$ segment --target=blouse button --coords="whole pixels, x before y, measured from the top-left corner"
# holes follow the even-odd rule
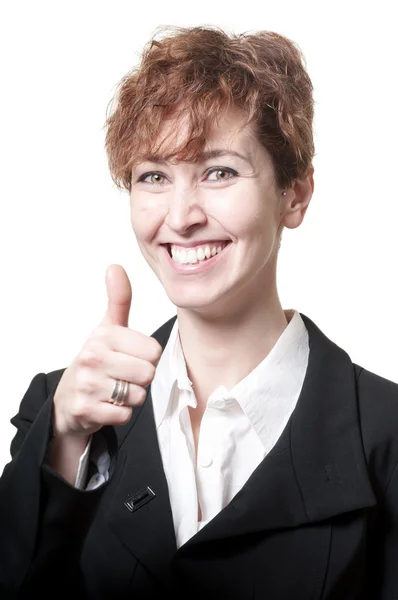
[[[211,466],[213,462],[212,458],[208,455],[202,455],[200,458],[200,466],[205,468]]]
[[[212,403],[215,408],[221,409],[225,408],[226,403],[224,399],[216,399],[218,400],[213,400],[213,402]]]

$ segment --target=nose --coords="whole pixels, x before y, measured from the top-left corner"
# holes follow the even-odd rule
[[[168,213],[165,220],[166,224],[174,231],[179,234],[183,234],[195,226],[205,224],[207,220],[207,217],[203,208],[199,203],[196,192],[191,190],[186,190],[174,195],[170,198]]]

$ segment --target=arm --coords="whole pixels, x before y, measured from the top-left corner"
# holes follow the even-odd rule
[[[25,588],[29,597],[33,590],[42,591],[43,586],[57,581],[57,586],[75,581],[75,593],[79,588],[78,558],[81,546],[106,486],[87,492],[76,489],[45,463],[52,434],[52,408],[53,396],[62,371],[47,374],[41,373],[35,376],[22,400],[18,414],[11,421],[17,428],[17,432],[11,444],[12,461],[6,465],[0,483],[0,596],[14,598]],[[104,428],[108,431],[107,442],[111,455],[116,453],[116,440],[113,428]]]

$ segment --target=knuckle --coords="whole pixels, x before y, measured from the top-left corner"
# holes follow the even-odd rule
[[[89,395],[93,395],[98,389],[98,383],[94,378],[90,377],[86,369],[77,369],[75,377],[77,390],[81,393]]]
[[[127,424],[131,417],[132,413],[132,408],[130,407],[123,407],[123,411],[124,412],[120,411],[119,424],[124,425],[122,424]]]
[[[139,405],[143,403],[146,397],[146,392],[145,388],[141,387],[142,386],[135,385],[133,389],[130,394],[129,400],[132,406],[133,405]]]
[[[142,382],[144,386],[145,386],[151,383],[154,377],[156,369],[155,368],[151,363],[148,363],[146,367],[143,369],[142,376]]]
[[[79,365],[87,367],[97,367],[103,365],[105,361],[105,354],[103,350],[98,346],[91,345],[90,347],[86,347],[80,354],[77,361]]]
[[[70,408],[70,413],[73,418],[80,421],[87,419],[89,415],[89,408],[83,397],[78,397],[77,399]]]
[[[94,331],[94,338],[104,343],[105,343],[109,342],[110,336],[110,328],[109,326],[99,325]]]
[[[161,356],[163,350],[161,345],[157,342],[155,340],[155,343],[153,345],[153,351],[152,349],[153,356],[153,360],[156,362],[158,362]]]
[[[145,389],[141,387],[136,391],[135,397],[136,401],[138,404],[142,404],[145,400],[147,393]]]

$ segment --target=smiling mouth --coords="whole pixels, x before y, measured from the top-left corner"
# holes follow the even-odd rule
[[[166,244],[169,255],[175,264],[186,265],[191,265],[204,263],[223,251],[230,242],[231,241],[223,240],[225,241],[220,241],[214,244],[210,243],[193,248],[189,248],[177,247],[170,244]]]

